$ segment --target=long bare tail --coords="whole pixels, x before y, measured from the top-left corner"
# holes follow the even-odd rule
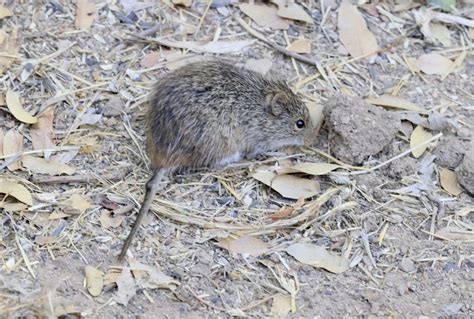
[[[120,254],[117,260],[121,262],[123,261],[128,249],[132,242],[134,237],[141,225],[142,220],[146,215],[149,210],[154,197],[159,189],[159,184],[167,171],[168,170],[162,169],[155,169],[151,177],[146,185],[146,191],[144,200],[142,205],[138,213],[138,215],[134,224],[123,246]]]

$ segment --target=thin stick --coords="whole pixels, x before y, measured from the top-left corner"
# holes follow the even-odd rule
[[[36,183],[50,184],[63,183],[93,183],[100,182],[99,178],[107,180],[119,180],[124,178],[126,174],[130,171],[130,168],[123,170],[122,168],[120,171],[108,173],[100,176],[90,175],[83,175],[61,176],[34,176],[31,178],[31,182]]]

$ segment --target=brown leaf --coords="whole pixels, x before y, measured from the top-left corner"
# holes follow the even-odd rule
[[[273,172],[267,171],[259,171],[251,176],[256,179],[270,187],[276,191],[284,197],[294,199],[304,198],[308,198],[312,197],[316,195],[320,192],[319,184],[315,182],[308,179],[304,179],[296,176],[288,175],[277,175]]]
[[[144,55],[140,62],[141,65],[148,68],[153,66],[159,63],[161,58],[163,58],[159,51],[154,51]]]
[[[88,202],[87,199],[82,196],[77,194],[73,194],[70,198],[62,202],[61,204],[70,207],[74,210],[70,213],[78,213],[80,214],[86,211],[90,206],[89,200]],[[70,211],[65,211],[68,212]]]
[[[293,20],[302,21],[308,23],[313,24],[313,20],[300,5],[297,4],[292,1],[282,0],[272,0],[272,2],[278,5],[278,9],[277,13],[280,17]]]
[[[221,247],[228,250],[233,253],[248,254],[256,257],[267,252],[269,248],[269,245],[255,237],[251,236],[245,236],[234,240],[229,238],[222,239],[217,242],[217,246]]]
[[[32,196],[28,189],[16,181],[14,180],[4,178],[0,178],[0,193],[7,194],[5,195],[11,196],[24,203],[30,206],[33,204]]]
[[[0,52],[5,52],[9,55],[16,56],[20,49],[20,40],[18,36],[18,28],[15,27],[9,35],[2,29],[0,29]],[[0,56],[0,75],[2,75],[10,66],[15,59],[11,57],[6,57]]]
[[[6,94],[6,100],[7,106],[12,115],[18,120],[24,123],[31,124],[33,124],[37,122],[37,118],[33,116],[32,116],[27,112],[24,110],[21,102],[19,93],[11,90],[8,90]]]
[[[89,29],[93,23],[96,17],[96,10],[95,3],[90,0],[77,0],[76,16],[75,25],[78,29],[84,30]]]
[[[334,254],[329,252],[324,248],[316,245],[310,244],[301,243],[297,243],[289,246],[286,251],[289,254],[301,262],[318,268],[323,268],[331,272],[336,273],[341,273],[349,269],[350,261],[346,257]]]
[[[327,163],[302,163],[289,167],[283,167],[280,169],[278,169],[278,174],[297,173],[303,173],[317,176],[321,175],[325,175],[338,168],[343,168],[339,165]]]
[[[239,5],[240,10],[243,12],[253,20],[259,25],[263,27],[269,27],[275,30],[282,29],[288,29],[290,25],[289,21],[284,19],[277,15],[277,10],[274,6],[264,5],[257,5],[253,4],[243,3]]]
[[[28,206],[23,203],[17,202],[0,202],[0,208],[3,208],[4,211],[11,212],[15,212],[22,211],[28,208]],[[0,191],[1,193],[1,189]]]
[[[458,183],[457,176],[454,172],[450,170],[445,168],[441,168],[440,171],[440,183],[443,189],[445,190],[452,195],[457,196],[462,193],[463,190],[461,188]]]
[[[65,174],[70,175],[74,174],[76,170],[75,168],[65,164],[62,164],[54,160],[46,160],[42,158],[29,155],[22,156],[22,162],[24,166],[34,173],[52,175],[58,175]]]
[[[129,260],[130,266],[137,283],[141,286],[146,288],[155,289],[161,288],[172,289],[179,285],[180,283],[171,277],[165,274],[157,267],[150,266],[139,262],[131,258]]]
[[[30,133],[34,150],[48,149],[52,149],[55,147],[54,138],[53,120],[54,118],[54,107],[50,107],[42,113],[38,118],[38,122],[31,127]],[[45,158],[49,158],[50,153],[45,154]]]
[[[3,143],[3,152],[4,156],[12,156],[16,154],[21,153],[23,149],[23,136],[14,129],[10,129],[4,136]],[[20,169],[21,165],[20,160],[18,160],[8,166],[9,171],[14,171]]]
[[[102,210],[99,220],[101,224],[102,227],[107,229],[110,228],[115,228],[119,227],[125,218],[125,216],[117,215],[107,210]]]
[[[366,23],[363,17],[356,7],[352,5],[347,1],[343,1],[339,7],[338,20],[339,36],[340,40],[351,56],[355,57],[366,56],[372,53],[372,56],[379,49],[376,38],[368,28]]]
[[[288,50],[293,52],[300,53],[304,54],[311,53],[311,42],[308,40],[302,37],[289,44],[291,45],[289,45],[287,48]]]
[[[425,73],[430,75],[434,74],[443,75],[450,71],[453,62],[449,59],[442,56],[436,53],[426,54],[422,55],[417,59],[418,63],[419,69]]]
[[[427,113],[424,109],[402,97],[390,95],[383,95],[378,98],[369,97],[364,100],[371,104],[389,107],[422,113]]]

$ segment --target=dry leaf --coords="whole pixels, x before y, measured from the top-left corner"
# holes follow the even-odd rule
[[[28,208],[28,206],[23,203],[17,202],[0,202],[0,208],[3,208],[4,211],[13,212],[23,211],[24,210]],[[0,192],[1,194],[1,189]]]
[[[117,302],[127,307],[128,302],[136,293],[136,285],[131,272],[128,267],[124,267],[121,273],[116,282],[117,284]]]
[[[90,203],[83,197],[77,194],[73,194],[70,198],[62,202],[61,204],[70,207],[74,210],[70,213],[75,213],[77,212],[82,214],[84,212],[90,207]],[[65,211],[68,212],[70,211]]]
[[[305,54],[306,53],[311,53],[311,42],[308,40],[304,38],[299,38],[293,42],[288,46],[287,47],[288,50],[293,52]]]
[[[191,7],[192,5],[192,0],[172,0],[172,3],[176,5],[182,5],[187,7]]]
[[[431,133],[425,130],[422,126],[418,125],[413,131],[410,138],[410,148],[413,148],[425,142],[431,138],[433,137]],[[425,151],[428,147],[430,145],[426,145],[413,150],[412,153],[415,158],[419,158]]]
[[[23,136],[15,130],[11,129],[4,135],[3,144],[3,152],[4,156],[12,156],[21,153],[23,149]],[[22,168],[21,165],[20,160],[18,160],[12,163],[7,166],[10,171],[14,171]],[[8,160],[9,158],[5,159]]]
[[[450,170],[445,168],[441,168],[440,173],[440,183],[443,189],[445,190],[452,195],[457,196],[463,191],[460,187],[458,183],[457,176],[454,172]]]
[[[87,286],[87,288],[90,294],[94,297],[95,297],[99,296],[102,290],[104,285],[103,278],[103,273],[95,268],[91,266],[87,265],[86,267],[85,265],[85,274]]]
[[[140,64],[143,66],[148,68],[158,64],[163,57],[162,56],[159,51],[155,51],[147,54],[141,59]]]
[[[3,29],[0,29],[0,52],[4,52],[12,56],[16,56],[20,49],[20,40],[18,36],[18,28],[14,27],[11,34],[7,34]],[[8,69],[14,60],[12,57],[8,57],[0,56],[0,75],[3,74],[6,69]]]
[[[219,240],[216,244],[218,246],[228,250],[233,253],[248,254],[256,257],[267,252],[269,248],[269,245],[255,237],[251,236],[245,236],[234,240],[227,238]]]
[[[203,52],[212,53],[223,54],[228,53],[241,52],[243,48],[252,45],[257,40],[243,40],[229,41],[231,40],[213,41],[205,43],[194,41],[175,41],[163,39],[159,39],[159,43],[166,46],[176,48],[185,49],[200,53],[205,53]]]
[[[269,27],[275,30],[282,29],[288,29],[290,25],[289,21],[284,19],[277,15],[277,8],[272,6],[264,5],[259,5],[244,3],[239,5],[240,10],[248,16],[253,20],[259,25],[263,27]]]
[[[49,236],[43,236],[39,235],[34,237],[36,238],[34,239],[35,243],[41,246],[48,245],[54,243],[58,241],[58,239],[57,237]]]
[[[436,53],[432,53],[426,54],[420,56],[417,60],[419,69],[427,74],[435,74],[442,75],[448,72],[451,68],[453,62],[449,59],[442,56]]]
[[[290,175],[281,175],[277,176],[275,173],[268,171],[259,171],[251,176],[256,179],[270,187],[276,191],[284,197],[294,199],[304,198],[304,199],[312,197],[316,195],[320,192],[319,184],[315,182],[308,179],[305,179]]]
[[[95,3],[90,0],[77,0],[76,16],[75,25],[78,29],[84,30],[89,29],[93,23],[96,17],[96,10]]]
[[[130,266],[137,283],[142,287],[146,288],[155,289],[161,288],[172,289],[181,283],[163,273],[159,268],[143,264],[131,258],[129,260]]]
[[[314,102],[307,102],[306,105],[309,112],[310,117],[314,131],[313,130],[314,137],[316,137],[323,123],[324,117],[323,110],[324,112],[324,106],[321,104]]]
[[[350,54],[351,56],[355,57],[366,56],[369,54],[375,54],[379,48],[375,37],[367,27],[367,25],[362,15],[355,6],[346,1],[342,1],[340,6],[338,16],[338,21],[339,37],[341,42]]]
[[[305,10],[301,6],[297,4],[292,1],[284,0],[272,0],[272,2],[278,6],[277,15],[283,18],[306,22],[312,24],[313,20],[311,16],[307,14]]]
[[[325,175],[332,171],[342,167],[338,165],[326,163],[302,163],[294,166],[288,167],[284,167],[278,170],[278,174],[297,173],[303,173],[317,176],[321,175]]]
[[[103,210],[99,218],[102,227],[107,229],[110,228],[115,228],[119,227],[125,218],[125,216],[121,215],[114,214],[113,212],[107,210]]]
[[[316,245],[311,244],[299,243],[288,246],[286,252],[302,263],[310,265],[317,268],[323,268],[331,272],[336,273],[341,273],[349,269],[350,261],[346,258],[342,256],[336,255],[329,252],[324,248]]]
[[[2,19],[6,17],[9,17],[13,15],[13,12],[8,8],[2,5],[0,5],[0,19]]]
[[[75,168],[65,164],[62,164],[54,160],[47,160],[42,158],[36,157],[30,155],[26,155],[22,157],[22,162],[24,166],[34,173],[52,175],[59,175],[64,174],[71,175],[75,173]]]
[[[13,91],[9,89],[6,94],[6,100],[7,106],[12,115],[18,120],[24,123],[31,124],[33,124],[37,122],[37,118],[32,116],[24,110],[20,100],[20,95],[16,92]]]
[[[292,309],[292,298],[290,295],[284,294],[278,294],[273,297],[273,301],[271,311],[271,313],[274,317],[279,318],[284,318]]]
[[[413,103],[401,97],[389,95],[383,95],[378,98],[369,97],[365,99],[366,102],[371,104],[389,107],[422,113],[427,113],[424,109]]]
[[[449,240],[466,241],[473,241],[474,239],[474,234],[471,230],[471,232],[465,231],[467,230],[462,230],[457,227],[452,226],[448,226],[438,230],[436,233],[436,235]]]
[[[4,155],[3,150],[3,143],[5,134],[4,133],[2,129],[0,127],[0,157],[2,157]]]
[[[430,29],[432,37],[438,41],[444,46],[446,47],[450,47],[451,45],[451,36],[449,30],[444,24],[438,23],[430,23]]]
[[[5,195],[11,196],[24,203],[30,206],[33,204],[32,196],[28,189],[16,181],[8,179],[2,178],[0,178],[0,193],[7,194]]]
[[[42,113],[38,118],[38,122],[31,127],[30,133],[34,150],[51,149],[55,148],[54,137],[53,121],[54,117],[54,107],[50,107]],[[44,153],[47,160],[51,155],[51,151],[49,151]]]

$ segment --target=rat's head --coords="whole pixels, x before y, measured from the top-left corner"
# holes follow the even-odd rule
[[[269,139],[273,141],[277,147],[295,145],[302,145],[311,143],[314,138],[314,131],[310,116],[309,111],[305,103],[284,83],[278,83],[275,89],[266,95],[266,105],[270,120],[269,121],[272,126]]]

